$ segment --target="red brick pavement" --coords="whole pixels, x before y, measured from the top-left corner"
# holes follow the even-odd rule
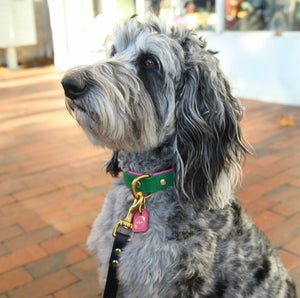
[[[104,174],[103,166],[106,158],[110,155],[109,151],[93,147],[66,111],[60,81],[60,76],[53,67],[47,67],[11,72],[0,69],[0,298],[9,297],[96,297],[99,292],[97,277],[97,262],[87,249],[85,243],[92,223],[99,211],[105,195],[112,182],[112,178]],[[300,108],[243,100],[246,109],[243,129],[248,140],[256,150],[255,157],[248,157],[244,171],[244,180],[238,196],[248,213],[279,249],[280,256],[294,278],[300,293],[300,135],[299,122]],[[280,127],[276,119],[281,113],[295,116],[296,127]]]

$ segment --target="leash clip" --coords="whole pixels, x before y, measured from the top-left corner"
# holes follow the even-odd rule
[[[114,226],[113,233],[112,232],[113,237],[116,237],[116,234],[119,227],[121,227],[128,230],[133,228],[132,227],[133,217],[138,208],[139,209],[141,210],[141,207],[145,205],[145,200],[151,197],[152,194],[146,195],[146,196],[141,192],[136,192],[136,187],[140,180],[146,178],[150,177],[150,175],[143,175],[136,177],[132,182],[131,187],[131,191],[134,197],[135,198],[133,203],[130,207],[126,217],[122,220],[121,220]]]

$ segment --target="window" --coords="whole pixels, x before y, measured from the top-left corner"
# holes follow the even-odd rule
[[[148,4],[157,14],[171,22],[180,23],[197,30],[216,30],[217,21],[220,16],[216,14],[216,2],[223,1],[225,12],[225,30],[253,31],[258,30],[270,30],[278,32],[283,31],[293,31],[300,30],[300,0],[212,0],[159,0],[145,0]]]
[[[216,23],[215,4],[215,0],[198,0],[194,1],[174,0],[162,0],[160,3],[160,8],[159,13],[161,17],[167,19],[168,21],[183,24],[192,29],[201,30],[215,30]]]
[[[237,0],[226,0],[226,27],[230,30],[242,30],[246,31],[255,30],[271,30],[275,31],[296,30],[300,30],[300,0],[249,0],[245,1]]]

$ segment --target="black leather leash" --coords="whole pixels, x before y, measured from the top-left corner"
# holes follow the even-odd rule
[[[112,251],[109,263],[109,267],[108,272],[107,279],[105,287],[104,294],[103,298],[112,298],[116,297],[118,288],[117,268],[119,264],[119,261],[120,255],[123,249],[126,245],[129,240],[130,236],[119,232],[117,230],[113,246]]]

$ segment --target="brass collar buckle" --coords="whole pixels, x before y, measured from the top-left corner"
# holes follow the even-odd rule
[[[132,229],[132,227],[133,217],[138,208],[140,211],[142,207],[145,206],[145,201],[153,195],[149,194],[145,196],[142,192],[136,192],[136,187],[140,180],[146,178],[150,177],[150,175],[142,175],[137,177],[132,181],[131,186],[131,190],[132,194],[134,197],[134,201],[132,205],[130,207],[126,217],[122,220],[119,221],[115,226],[112,234],[115,238],[118,228],[121,227],[127,230]]]

